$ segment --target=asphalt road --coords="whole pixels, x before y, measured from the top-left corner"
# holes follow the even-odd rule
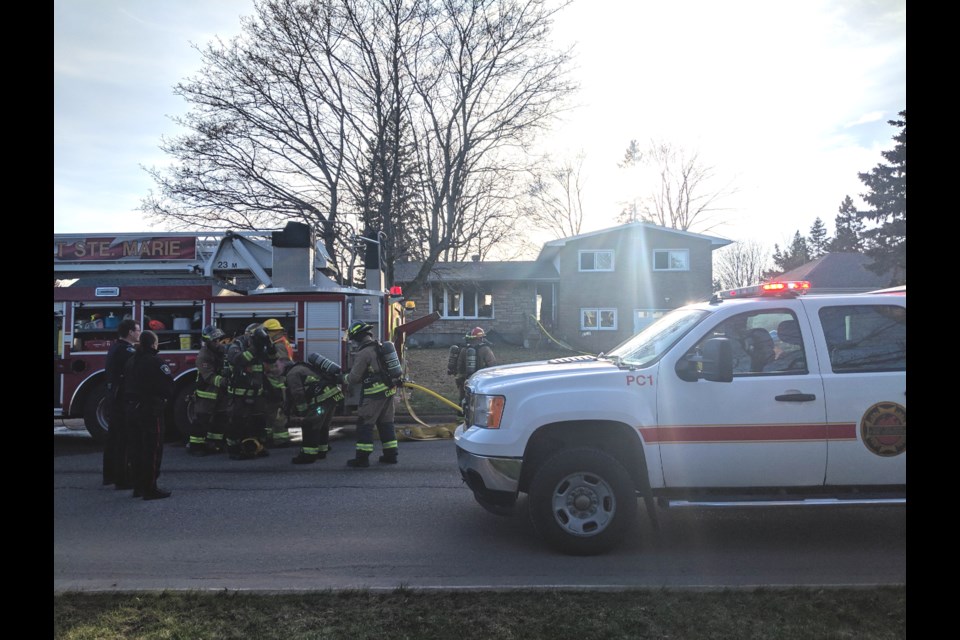
[[[860,506],[661,510],[661,535],[654,535],[643,508],[627,542],[609,555],[585,558],[558,555],[543,547],[522,514],[512,518],[497,517],[479,507],[459,478],[453,440],[401,442],[399,466],[378,465],[362,470],[348,469],[344,462],[353,455],[352,433],[341,433],[328,460],[305,466],[289,464],[297,449],[274,450],[269,458],[235,462],[223,456],[191,458],[181,446],[166,446],[159,485],[174,492],[168,500],[144,501],[100,484],[102,450],[81,428],[54,424],[54,591],[213,590],[278,591],[336,589],[569,587],[574,588],[668,587],[697,588],[776,586],[859,586],[906,583],[906,508]]]

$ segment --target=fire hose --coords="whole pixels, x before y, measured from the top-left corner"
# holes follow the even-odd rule
[[[452,437],[453,431],[456,427],[456,422],[448,425],[434,426],[428,425],[419,418],[411,406],[405,389],[408,388],[424,392],[459,412],[461,408],[455,403],[435,392],[425,387],[405,380],[399,391],[405,406],[410,415],[422,427],[397,427],[398,436],[405,436],[411,439],[419,440]]]

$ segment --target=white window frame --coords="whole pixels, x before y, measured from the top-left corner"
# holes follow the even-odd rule
[[[652,267],[654,271],[690,271],[690,254],[689,249],[660,249],[653,251],[653,262]],[[672,264],[673,260],[672,254],[682,254],[683,256],[684,266],[680,268],[669,267],[665,268],[659,268],[656,266],[657,262],[657,256],[664,253],[668,254],[667,259],[668,264]]]
[[[617,308],[600,308],[593,307],[589,308],[580,308],[580,331],[614,331],[618,330],[618,312]],[[613,326],[601,326],[601,321],[602,317],[605,312],[612,314]],[[597,320],[597,326],[587,326],[586,320],[587,316],[590,312],[594,313]]]
[[[479,319],[492,320],[495,316],[495,303],[492,290],[482,286],[473,287],[474,303],[474,315],[464,315],[465,302],[464,285],[433,285],[430,290],[429,301],[430,312],[439,311],[442,319]],[[451,299],[459,295],[459,309],[457,314],[447,314],[451,304]],[[443,294],[442,308],[438,309],[434,303],[438,287],[442,288]],[[488,305],[490,309],[490,315],[480,315],[480,309]],[[488,295],[490,299],[490,305],[482,304]]]
[[[615,270],[615,255],[614,250],[580,250],[578,253],[578,271],[583,272],[611,272]],[[592,269],[585,269],[582,265],[582,258],[584,254],[594,254],[594,263],[595,267]],[[609,268],[596,268],[598,257],[602,254],[609,256]]]

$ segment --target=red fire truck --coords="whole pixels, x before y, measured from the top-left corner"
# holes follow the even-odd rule
[[[332,280],[329,259],[308,225],[290,222],[283,230],[263,232],[173,232],[85,236],[68,234],[54,234],[54,417],[82,418],[92,437],[102,441],[109,427],[104,414],[105,357],[121,319],[129,316],[160,337],[160,354],[172,370],[178,386],[167,421],[171,439],[185,435],[191,416],[189,399],[193,394],[196,377],[195,359],[201,346],[201,328],[214,323],[229,335],[240,335],[248,324],[275,317],[283,325],[294,346],[297,361],[316,351],[347,369],[352,361],[351,343],[345,339],[345,328],[358,319],[375,326],[379,339],[394,341],[402,353],[403,336],[425,325],[425,318],[404,326],[402,299],[400,289],[384,290],[379,264],[366,265],[366,288],[345,287]],[[346,413],[357,406],[358,392],[345,400],[341,411]]]

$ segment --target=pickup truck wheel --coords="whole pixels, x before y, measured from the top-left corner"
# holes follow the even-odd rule
[[[534,528],[546,542],[559,551],[574,555],[594,555],[608,551],[618,544],[635,518],[637,509],[636,493],[629,475],[621,463],[605,452],[593,449],[574,449],[560,452],[545,461],[535,473],[528,492],[530,517]]]

